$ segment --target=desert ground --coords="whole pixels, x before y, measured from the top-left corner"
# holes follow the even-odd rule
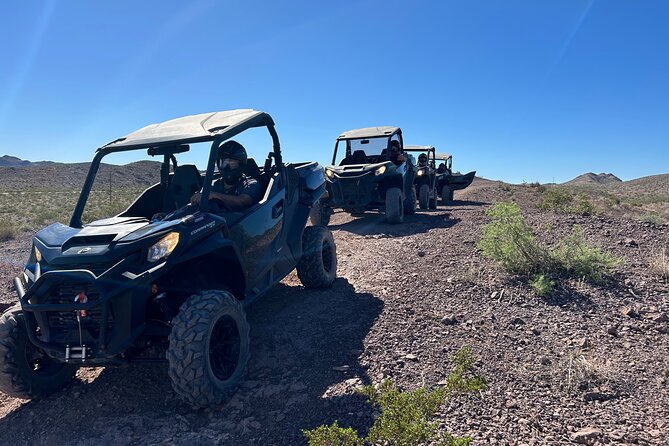
[[[511,185],[482,179],[455,195],[455,202],[432,211],[420,211],[399,225],[388,225],[374,212],[358,218],[336,213],[330,225],[337,243],[339,277],[331,289],[320,292],[303,288],[293,273],[272,292],[249,308],[252,351],[246,380],[231,400],[217,408],[191,409],[172,392],[165,364],[81,369],[67,389],[40,400],[27,402],[0,394],[0,444],[52,445],[145,444],[306,445],[302,430],[337,421],[365,433],[378,415],[356,388],[390,379],[406,391],[422,386],[435,389],[449,373],[454,352],[467,345],[478,359],[476,365],[489,384],[486,391],[453,396],[436,414],[440,430],[471,437],[476,445],[557,445],[579,443],[621,445],[664,445],[669,444],[669,282],[658,272],[657,263],[668,242],[667,208],[669,188],[656,179],[602,186],[591,184],[571,186],[591,200],[597,210],[588,215],[539,207],[546,188],[535,185]],[[490,219],[486,212],[494,203],[514,200],[541,242],[550,245],[580,224],[588,243],[624,259],[610,281],[596,285],[577,279],[564,280],[550,297],[538,297],[525,280],[505,272],[478,249],[483,227]],[[26,219],[17,231],[0,243],[0,305],[6,309],[15,299],[10,281],[27,259],[32,232],[42,221]]]

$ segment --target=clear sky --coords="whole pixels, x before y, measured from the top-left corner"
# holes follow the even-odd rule
[[[669,172],[669,0],[587,0],[331,1],[157,1],[11,0],[3,2],[0,36],[0,151],[28,160],[87,161],[96,147],[145,125],[183,115],[236,108],[253,108],[269,112],[275,119],[286,160],[328,162],[336,136],[347,129],[377,125],[400,125],[407,144],[430,145],[454,154],[454,168],[505,181],[564,181],[588,171],[613,173],[624,179]]]

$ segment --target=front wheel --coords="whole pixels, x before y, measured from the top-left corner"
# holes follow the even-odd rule
[[[402,223],[404,218],[404,205],[402,195],[402,191],[398,188],[391,188],[387,190],[385,198],[385,212],[387,221],[393,224]]]
[[[412,185],[409,189],[408,193],[405,195],[404,202],[404,215],[411,215],[415,214],[416,210],[416,202],[417,200],[415,187]]]
[[[336,278],[337,263],[336,246],[331,232],[325,226],[312,226],[304,229],[302,241],[302,256],[296,267],[298,277],[304,286],[310,288],[321,288],[330,287]]]
[[[447,205],[452,199],[452,191],[451,191],[449,186],[445,184],[442,188],[441,195],[441,204],[443,205]]]
[[[313,205],[313,206],[310,212],[310,220],[313,226],[327,226],[329,223],[331,215],[331,209],[319,201]]]
[[[424,209],[422,210],[428,209],[430,197],[429,196],[430,191],[429,190],[429,186],[426,184],[424,184],[420,186],[419,193],[419,203],[420,209]]]
[[[76,372],[77,367],[67,364],[61,363],[51,358],[43,351],[30,342],[21,309],[18,305],[6,310],[0,317],[0,391],[14,397],[28,399],[42,397],[61,389],[70,381]]]
[[[169,366],[168,371],[174,391],[191,404],[198,407],[219,404],[231,397],[243,378],[250,353],[250,345],[249,326],[241,303],[230,292],[213,290],[199,293],[192,296],[181,305],[179,313],[172,321],[172,330],[169,336],[169,346],[166,353]]]

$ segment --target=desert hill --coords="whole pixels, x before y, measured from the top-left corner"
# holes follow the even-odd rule
[[[22,160],[16,157],[5,155],[0,158],[0,190],[8,191],[17,190],[31,191],[44,190],[59,190],[80,189],[83,184],[90,166],[90,162],[82,163],[59,163],[47,161],[33,162]],[[110,174],[113,187],[118,188],[128,188],[145,187],[159,181],[160,173],[160,163],[155,161],[140,161],[122,165],[101,164],[94,188],[109,187]]]
[[[589,184],[606,184],[619,183],[623,181],[611,173],[603,173],[597,174],[590,172],[588,172],[577,177],[569,181],[564,183],[568,185]]]

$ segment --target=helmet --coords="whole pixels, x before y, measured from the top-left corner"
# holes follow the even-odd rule
[[[418,161],[420,165],[425,165],[427,162],[427,156],[425,153],[421,153],[418,158]]]
[[[217,167],[224,181],[229,184],[233,184],[240,179],[246,167],[247,161],[247,154],[245,148],[239,143],[233,140],[227,141],[219,147],[218,152]]]

